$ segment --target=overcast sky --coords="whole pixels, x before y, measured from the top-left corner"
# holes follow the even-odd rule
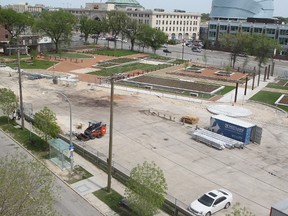
[[[147,9],[161,8],[167,11],[172,11],[175,9],[185,10],[188,12],[192,12],[209,13],[211,8],[211,4],[212,0],[175,0],[138,0],[139,3]],[[46,4],[44,6],[61,7],[69,7],[78,8],[82,6],[85,7],[85,3],[90,2],[88,3],[96,2],[94,3],[101,2],[101,0],[90,1],[84,0],[47,0],[43,1],[39,0],[11,0],[0,0],[0,5],[15,4],[21,2],[26,2],[32,6],[38,3]],[[279,16],[288,17],[288,0],[274,0],[274,16]],[[107,0],[102,0],[103,4]]]

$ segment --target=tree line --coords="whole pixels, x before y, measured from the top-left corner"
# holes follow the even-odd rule
[[[231,61],[231,66],[234,68],[238,57],[241,56],[247,57],[249,55],[254,56],[256,61],[258,62],[258,70],[260,71],[263,65],[267,63],[268,60],[273,58],[277,51],[281,51],[281,47],[278,42],[271,38],[265,35],[261,34],[240,33],[234,34],[230,34],[226,33],[219,36],[218,46],[224,49],[230,53]]]
[[[167,40],[167,36],[165,33],[158,29],[153,28],[148,25],[140,23],[136,20],[131,19],[124,11],[108,11],[106,17],[101,20],[99,19],[91,19],[85,15],[78,18],[70,13],[63,10],[53,11],[44,11],[36,15],[27,12],[19,13],[11,9],[0,9],[0,22],[7,30],[11,36],[10,43],[13,44],[19,44],[20,34],[31,31],[31,33],[41,36],[46,36],[50,37],[55,46],[56,53],[58,53],[61,43],[67,44],[71,43],[72,33],[74,29],[79,29],[84,36],[85,43],[87,43],[89,35],[96,35],[96,44],[100,33],[110,33],[114,40],[114,48],[116,48],[116,38],[120,36],[129,40],[131,44],[130,49],[133,50],[136,43],[144,49],[150,47],[155,53]]]

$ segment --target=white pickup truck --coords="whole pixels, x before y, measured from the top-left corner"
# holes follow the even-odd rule
[[[288,198],[286,199],[281,201],[273,205],[270,210],[270,216],[288,216]]]

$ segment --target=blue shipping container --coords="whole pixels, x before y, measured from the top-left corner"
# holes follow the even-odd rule
[[[249,144],[253,127],[257,126],[256,125],[249,123],[245,122],[241,120],[226,116],[222,115],[215,115],[210,118],[210,130],[214,132],[225,136],[242,142],[246,144]]]

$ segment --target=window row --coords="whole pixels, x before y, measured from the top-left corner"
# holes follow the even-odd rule
[[[196,16],[190,16],[176,15],[156,15],[156,18],[175,18],[180,19],[178,18],[183,19],[184,17],[184,19],[188,18],[186,19],[197,19],[200,17]]]
[[[134,14],[128,13],[127,15],[130,17],[147,17],[145,18],[150,17],[150,14],[136,14],[132,13]]]
[[[198,22],[196,21],[187,21],[185,22],[186,21],[181,22],[183,21],[178,21],[172,20],[174,21],[170,20],[171,21],[165,20],[167,21],[161,20],[163,21],[159,20],[156,20],[156,25],[162,25],[160,24],[165,25],[165,24],[168,25],[183,25],[181,24],[186,25],[198,25]]]
[[[173,27],[174,28],[168,27],[170,28],[166,27],[156,27],[156,29],[158,29],[164,32],[169,32],[173,31],[174,33],[174,31],[179,32],[179,31],[181,32],[182,30],[180,26],[180,28],[176,27],[177,28]],[[191,32],[193,29],[193,32],[197,32],[197,28],[193,27],[194,28],[190,27],[189,29],[187,28],[185,32],[189,32],[187,31]]]
[[[277,30],[278,29],[265,28],[267,29],[263,28],[255,27],[256,28],[250,27],[244,27],[234,26],[230,26],[230,31],[233,32],[241,30],[241,32],[245,32],[247,33],[251,32],[256,33],[264,33],[268,35],[275,35]],[[220,25],[219,28],[219,30],[223,32],[228,30],[229,26],[225,25]],[[288,30],[280,30],[280,35],[288,35]],[[216,30],[217,26],[215,25],[210,25],[210,30]]]

